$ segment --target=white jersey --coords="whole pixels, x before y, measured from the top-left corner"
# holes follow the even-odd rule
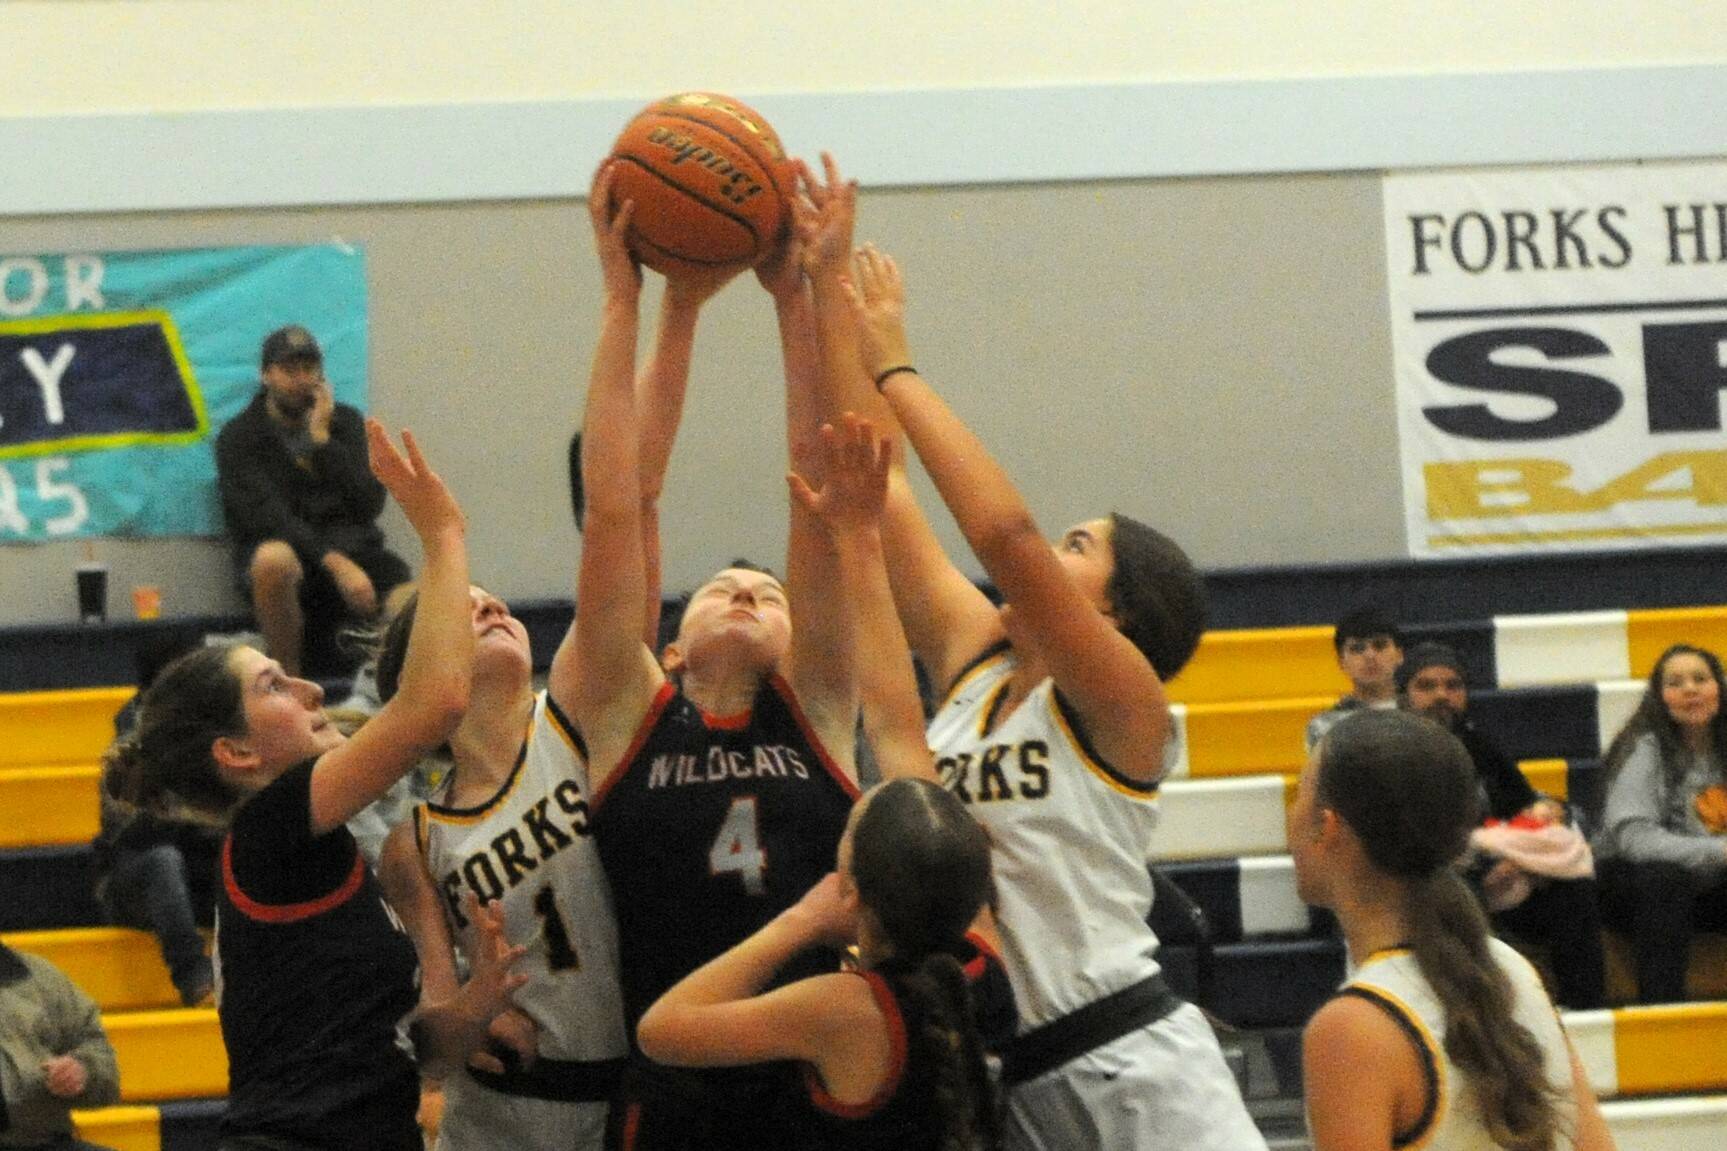
[[[1413,1131],[1398,1133],[1397,1146],[1420,1147],[1425,1151],[1497,1151],[1498,1147],[1486,1130],[1476,1098],[1463,1075],[1444,1050],[1445,1012],[1410,951],[1398,948],[1371,955],[1345,983],[1341,993],[1362,996],[1386,1010],[1416,1042],[1429,1075],[1433,1104]],[[1546,1077],[1559,1096],[1561,1116],[1558,1147],[1571,1148],[1575,1116],[1569,1050],[1557,1016],[1533,967],[1508,944],[1489,938],[1490,954],[1509,980],[1513,993],[1512,1018],[1530,1031],[1543,1051]]]
[[[462,809],[448,806],[449,782],[415,811],[417,840],[428,870],[443,898],[446,917],[465,952],[475,946],[475,931],[462,912],[463,893],[471,891],[483,901],[502,900],[507,938],[529,948],[515,969],[530,978],[514,995],[515,1004],[538,1026],[538,1053],[542,1062],[598,1063],[628,1054],[618,974],[618,946],[609,890],[589,828],[588,785],[584,750],[575,731],[546,693],[540,692],[515,768],[495,796],[480,806]],[[515,1098],[482,1088],[464,1072],[449,1080],[444,1137],[466,1129],[463,1112],[514,1115],[553,1145],[570,1145],[570,1106],[604,1112],[604,1104],[556,1104],[541,1099]],[[530,1146],[537,1141],[519,1130],[512,1146]],[[495,1129],[474,1146],[491,1146],[502,1134]],[[441,1138],[441,1147],[468,1145],[464,1139]]]
[[[927,735],[944,782],[988,831],[992,842],[1004,960],[1014,988],[1022,1033],[1157,973],[1156,938],[1146,923],[1153,898],[1146,851],[1157,820],[1156,785],[1137,782],[1117,773],[1092,750],[1073,710],[1062,701],[1051,680],[1045,680],[997,727],[990,731],[1016,664],[1010,652],[988,655],[961,676],[930,724]]]

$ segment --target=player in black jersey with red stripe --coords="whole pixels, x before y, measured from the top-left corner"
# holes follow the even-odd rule
[[[828,871],[856,791],[853,751],[857,704],[845,613],[819,595],[835,585],[833,550],[819,523],[800,508],[793,510],[785,583],[765,571],[729,567],[694,594],[662,663],[640,637],[647,587],[642,545],[637,413],[633,385],[641,276],[625,245],[632,207],[612,211],[609,169],[596,181],[591,207],[606,294],[584,419],[583,472],[587,504],[572,660],[555,662],[550,689],[575,701],[573,717],[589,748],[594,833],[613,890],[629,1024],[674,980],[770,921]],[[637,1059],[614,1119],[613,1142],[636,1147],[772,1147],[773,1133],[750,1127],[791,1084],[787,1069],[712,1077],[673,1075]],[[816,360],[810,303],[794,263],[772,282],[790,373],[813,371]],[[792,627],[792,603],[818,604]],[[560,684],[560,667],[568,667],[575,684]]]
[[[417,1055],[432,1065],[457,1063],[484,1040],[490,1019],[504,1009],[519,978],[505,969],[520,952],[502,941],[501,918],[470,905],[489,931],[469,984],[446,1004],[420,1005],[416,957],[344,823],[449,737],[467,704],[473,649],[463,514],[408,435],[404,459],[376,422],[367,423],[373,469],[406,514],[424,547],[420,602],[402,675],[404,690],[348,740],[322,711],[319,685],[288,676],[278,662],[247,646],[201,648],[169,665],[144,697],[135,729],[109,756],[115,793],[140,808],[188,808],[228,823],[217,917],[218,1004],[230,1068],[230,1089],[222,1130],[222,1151],[269,1151],[300,1147],[360,1151],[408,1151],[419,1148]]]
[[[686,1066],[733,1066],[765,1060],[796,1059],[804,1068],[804,1090],[783,1102],[781,1146],[874,1151],[993,1147],[999,1131],[984,1054],[1013,1036],[1018,1019],[1005,969],[984,935],[994,935],[985,908],[993,892],[988,838],[959,801],[940,786],[923,732],[908,646],[896,616],[881,550],[879,521],[887,490],[890,448],[867,423],[849,415],[823,431],[827,457],[822,490],[794,479],[797,501],[826,524],[840,559],[840,593],[853,619],[867,735],[886,773],[899,777],[873,790],[855,807],[837,854],[838,871],[755,934],[678,983],[648,1011],[639,1028],[642,1048],[658,1060]],[[794,957],[823,942],[858,945],[861,972],[818,975],[785,985]],[[966,931],[977,918],[983,932]]]

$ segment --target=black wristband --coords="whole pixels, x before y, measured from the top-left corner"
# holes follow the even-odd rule
[[[875,387],[879,392],[887,380],[894,375],[901,373],[908,373],[917,374],[917,369],[909,363],[896,365],[888,368],[876,375],[874,382]]]

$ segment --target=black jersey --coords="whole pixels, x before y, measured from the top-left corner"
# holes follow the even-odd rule
[[[942,1146],[940,1112],[937,1100],[938,1072],[926,1043],[918,1038],[932,1022],[922,1002],[905,987],[910,967],[890,959],[872,971],[858,973],[868,980],[878,1006],[888,1023],[894,1062],[887,1079],[874,1098],[860,1104],[843,1104],[827,1094],[813,1068],[805,1067],[805,1119],[791,1123],[803,1146],[831,1151],[933,1151]],[[1013,1037],[1018,1022],[1012,992],[1000,959],[975,936],[968,936],[968,948],[954,956],[963,963],[970,992],[970,1011],[986,1051],[994,1052]]]
[[[858,789],[834,763],[804,717],[788,685],[776,675],[763,682],[748,713],[730,717],[707,716],[668,681],[655,698],[621,764],[594,796],[590,815],[598,849],[614,895],[626,1016],[631,1032],[644,1011],[679,979],[762,927],[836,867],[836,850]],[[818,956],[781,972],[783,982],[835,966]]]
[[[220,1022],[231,1071],[223,1134],[267,1134],[335,1151],[418,1150],[423,1143],[415,1119],[420,1089],[405,1026],[418,1001],[417,956],[345,826],[314,838],[310,828],[311,760],[286,773],[243,804],[223,847],[216,944]]]

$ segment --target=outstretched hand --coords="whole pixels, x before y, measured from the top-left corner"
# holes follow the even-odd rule
[[[799,182],[807,201],[802,211],[794,209],[794,228],[800,241],[802,266],[812,280],[823,274],[843,275],[851,255],[856,213],[857,181],[843,179],[831,154],[823,152],[824,181],[818,181],[805,163],[798,160]]]
[[[608,298],[632,302],[639,298],[643,277],[639,264],[627,241],[635,209],[633,199],[614,206],[614,187],[617,169],[614,162],[606,162],[598,171],[589,196],[589,211],[602,272],[602,281]]]
[[[402,431],[403,451],[397,449],[380,421],[368,417],[366,429],[371,470],[399,506],[422,541],[428,541],[447,529],[465,533],[465,519],[453,496],[440,478],[425,461],[411,432]]]
[[[888,368],[912,363],[905,328],[905,290],[899,270],[892,257],[867,244],[857,252],[852,264],[852,275],[841,282],[858,328],[860,350],[866,370],[873,379]]]
[[[462,913],[475,925],[477,932],[476,945],[469,954],[469,977],[458,993],[463,1015],[487,1025],[512,1008],[514,992],[528,981],[529,975],[514,971],[514,965],[528,953],[525,946],[511,944],[505,934],[505,918],[501,900],[483,904],[469,891],[464,897]]]
[[[872,422],[846,411],[837,429],[834,424],[823,424],[819,446],[823,462],[820,472],[825,478],[819,491],[794,471],[786,477],[794,500],[834,531],[859,530],[878,523],[886,500],[891,459],[891,441],[878,434]]]

